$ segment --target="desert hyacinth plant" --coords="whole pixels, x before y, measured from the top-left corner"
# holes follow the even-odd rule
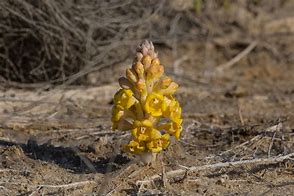
[[[144,41],[141,45],[138,46],[136,56],[131,68],[126,69],[126,77],[122,77],[118,80],[121,88],[114,96],[114,104],[112,114],[113,129],[123,131],[131,131],[131,140],[128,144],[124,146],[124,150],[131,153],[140,155],[144,162],[151,162],[152,158],[156,157],[155,155],[168,147],[173,136],[177,140],[179,139],[182,129],[182,110],[178,102],[173,95],[178,88],[178,84],[172,81],[172,79],[164,74],[164,68],[161,64],[155,51],[152,42],[148,41]]]

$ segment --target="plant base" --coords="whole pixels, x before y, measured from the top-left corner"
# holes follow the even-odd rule
[[[147,152],[143,152],[145,153],[142,153],[139,155],[140,161],[144,163],[145,164],[152,164],[150,163],[155,162],[157,154],[158,153]]]

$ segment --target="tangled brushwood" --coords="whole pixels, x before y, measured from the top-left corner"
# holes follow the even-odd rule
[[[114,82],[111,77],[105,76],[110,74],[113,75],[115,69],[109,69],[127,59],[131,49],[137,44],[137,40],[140,40],[146,37],[151,37],[162,43],[174,36],[170,34],[170,23],[179,11],[173,9],[169,2],[165,1],[133,0],[98,1],[94,0],[64,1],[54,1],[46,0],[42,1],[28,0],[2,0],[0,6],[0,84],[25,86],[24,83],[30,86],[45,86],[42,84],[88,84],[88,79],[87,74],[95,72],[95,81],[90,84],[99,84],[109,82]],[[180,26],[180,30],[181,39],[189,35],[188,27]],[[188,21],[193,20],[186,17]]]
[[[179,139],[182,128],[182,110],[178,102],[173,96],[179,86],[169,77],[164,75],[164,68],[161,64],[154,49],[153,42],[145,41],[140,45],[138,45],[136,57],[131,68],[126,70],[126,77],[120,77],[119,82],[121,89],[114,95],[114,105],[112,115],[113,129],[117,130],[126,131],[131,130],[132,140],[123,148],[128,152],[135,154],[147,154],[158,153],[169,146],[171,137]]]
[[[40,83],[61,84],[65,82],[70,83],[81,83],[85,82],[86,75],[95,71],[100,73],[104,68],[108,68],[125,59],[129,53],[125,46],[131,44],[129,39],[141,39],[150,33],[142,23],[149,23],[145,20],[150,20],[149,16],[158,5],[154,3],[133,0],[125,1],[111,1],[99,2],[95,0],[65,1],[49,1],[19,0],[5,0],[0,2],[0,84],[22,84],[26,83],[35,84]],[[147,7],[142,5],[147,3],[149,11],[147,15],[142,11]],[[103,82],[100,77],[98,82]]]
[[[59,3],[55,1],[11,0],[0,1],[0,18],[1,22],[0,29],[0,76],[1,82],[6,81],[10,81],[22,83],[47,82],[62,82],[69,76],[81,70],[85,63],[84,61],[86,48],[85,46],[86,40],[85,32],[81,31],[79,24],[73,21],[71,16],[75,14],[74,9],[70,8],[66,11],[65,8],[65,3]]]

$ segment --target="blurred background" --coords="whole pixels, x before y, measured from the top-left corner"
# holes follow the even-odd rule
[[[274,74],[278,71],[282,71],[281,66],[290,66],[293,62],[293,41],[294,23],[293,12],[294,6],[292,0],[236,0],[215,0],[211,1],[199,0],[164,0],[160,1],[112,0],[107,1],[87,0],[45,1],[23,0],[5,0],[0,3],[0,77],[1,86],[16,87],[42,87],[50,85],[70,84],[87,85],[98,85],[115,82],[119,75],[123,74],[125,67],[131,64],[136,46],[145,38],[153,41],[167,70],[184,80],[205,80],[212,76],[214,71],[231,60],[249,46],[249,52],[242,54],[233,65],[225,66],[230,68],[241,69],[245,66],[253,68],[262,67],[263,74]]]
[[[50,96],[46,95],[47,102],[53,96],[56,102],[62,98],[86,97],[98,105],[111,103],[112,96],[118,86],[117,79],[125,73],[125,69],[130,66],[133,60],[136,46],[146,39],[153,42],[168,75],[172,76],[181,86],[179,97],[182,101],[185,113],[209,114],[239,116],[240,104],[244,114],[242,124],[250,120],[259,121],[269,116],[268,120],[288,118],[293,101],[294,71],[293,65],[294,37],[294,0],[236,0],[215,0],[211,1],[197,0],[142,1],[132,0],[111,0],[107,1],[87,0],[45,1],[23,0],[5,0],[0,2],[0,87],[6,96],[9,89],[22,89],[42,93],[33,95],[29,101],[41,101],[41,94],[51,89]],[[13,97],[6,98],[2,101],[12,101],[24,99],[24,94],[16,95],[12,92]],[[65,95],[62,89],[76,89],[75,94]],[[89,93],[81,93],[85,86]],[[16,114],[15,110],[5,109],[9,112]],[[69,114],[82,114],[75,110]],[[238,116],[236,122],[241,123]],[[96,109],[93,114],[101,111]],[[2,102],[4,108],[7,102]],[[261,115],[260,120],[255,119]],[[59,90],[56,94],[54,90]]]

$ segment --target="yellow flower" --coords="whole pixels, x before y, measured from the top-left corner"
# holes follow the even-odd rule
[[[172,97],[170,98],[172,99],[166,98],[165,101],[167,103],[169,103],[166,110],[164,111],[163,115],[168,118],[169,118],[173,121],[174,121],[179,124],[180,124],[181,119],[182,109],[179,104],[179,102]]]
[[[162,115],[164,110],[166,109],[166,103],[164,101],[164,96],[158,93],[152,93],[147,96],[145,104],[145,108],[146,112],[152,115],[153,116],[157,117]]]
[[[157,129],[153,128],[153,125],[151,121],[147,120],[142,120],[144,121],[135,121],[134,123],[134,127],[135,127],[131,132],[134,138],[136,138],[140,141],[148,141],[155,140],[161,138],[161,134]]]
[[[122,107],[127,109],[131,107],[136,101],[136,99],[133,95],[133,92],[129,89],[121,89],[115,94],[114,99],[115,105],[118,105]]]
[[[180,137],[180,135],[182,131],[182,125],[181,127],[182,120],[179,120],[179,123],[174,122],[163,124],[158,127],[159,130],[165,130],[168,134],[172,135],[178,140]]]
[[[171,78],[167,77],[165,77],[163,78],[155,84],[154,89],[154,91],[158,92],[164,95],[171,95],[175,93],[179,86],[178,85],[178,84],[172,81]]]
[[[112,122],[116,122],[119,121],[124,114],[124,109],[120,106],[114,106],[112,109]]]
[[[124,146],[124,150],[131,153],[138,154],[144,151],[145,150],[145,146],[144,143],[134,140],[133,140],[129,142],[130,143]]]
[[[112,109],[112,122],[116,122],[123,118],[126,119],[136,119],[136,116],[131,109],[133,108],[128,109],[124,109],[123,107],[119,105],[115,105]]]
[[[136,117],[133,113],[133,112],[129,110],[125,110],[122,106],[118,105],[115,105],[112,109],[112,119],[111,119],[113,123],[112,129],[115,130],[115,129],[124,130],[128,130],[132,128],[131,123],[127,120],[135,119]]]
[[[157,153],[164,149],[166,149],[170,143],[170,141],[169,134],[164,134],[160,139],[154,140],[151,141],[146,144],[147,148],[152,152]]]
[[[162,134],[161,140],[160,138],[162,145],[163,149],[165,149],[169,146],[170,142],[170,138],[169,134],[164,134],[163,136]]]

